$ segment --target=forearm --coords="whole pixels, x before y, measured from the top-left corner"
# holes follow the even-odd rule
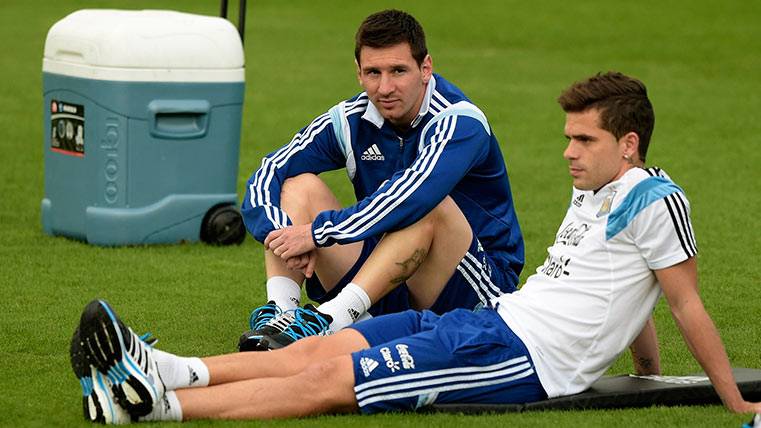
[[[645,325],[642,331],[635,340],[630,347],[635,373],[639,375],[657,375],[661,374],[659,349],[657,339],[657,334],[652,316]]]
[[[745,403],[738,390],[725,349],[714,324],[699,300],[695,300],[682,305],[678,308],[672,308],[673,315],[691,352],[708,376],[717,392],[728,409],[739,412],[746,411],[743,407]]]

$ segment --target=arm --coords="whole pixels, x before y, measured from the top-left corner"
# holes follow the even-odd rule
[[[695,258],[691,257],[685,261],[667,268],[656,270],[655,273],[671,309],[672,314],[682,334],[689,349],[709,377],[718,394],[727,408],[732,411],[740,413],[761,412],[761,403],[751,403],[744,400],[740,394],[735,381],[727,355],[717,331],[711,319],[707,313],[698,294],[697,281],[697,266]]]
[[[653,318],[651,317],[644,326],[642,331],[630,346],[635,372],[638,375],[661,375],[659,351],[657,339],[657,335]]]
[[[411,166],[397,172],[371,195],[354,205],[340,210],[322,212],[314,219],[312,232],[317,246],[324,247],[337,243],[342,244],[360,241],[370,236],[377,236],[386,232],[400,229],[416,222],[442,201],[477,162],[488,153],[490,133],[480,121],[471,117],[453,115],[442,119],[423,136],[422,149]]]
[[[345,163],[346,159],[338,146],[330,116],[324,113],[295,135],[288,144],[262,158],[261,166],[248,181],[242,204],[241,211],[247,229],[258,241],[263,242],[270,231],[288,226],[291,222],[287,215],[280,207],[280,197],[282,185],[286,179],[304,173],[316,173],[341,168]]]

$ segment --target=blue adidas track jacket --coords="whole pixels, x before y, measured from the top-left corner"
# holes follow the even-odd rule
[[[345,167],[354,187],[357,203],[341,210],[321,212],[312,224],[313,239],[318,247],[349,243],[403,228],[417,221],[440,203],[449,194],[464,214],[484,248],[499,267],[520,274],[524,261],[523,240],[513,205],[509,181],[501,152],[485,116],[461,91],[437,74],[430,81],[419,114],[408,131],[400,136],[383,118],[364,92],[335,106],[297,133],[288,144],[263,158],[260,167],[249,180],[241,211],[248,231],[261,243],[271,231],[291,224],[286,212],[279,208],[281,187],[285,179],[304,173],[318,173]]]

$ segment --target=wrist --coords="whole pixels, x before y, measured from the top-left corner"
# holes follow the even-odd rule
[[[319,246],[315,238],[314,233],[314,223],[309,223],[307,232],[309,236],[309,239],[312,245],[312,247],[310,251],[318,248]]]

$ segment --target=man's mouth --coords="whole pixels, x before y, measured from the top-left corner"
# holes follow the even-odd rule
[[[399,100],[394,99],[390,99],[386,100],[382,99],[378,101],[381,106],[388,109],[394,107],[398,101]]]

